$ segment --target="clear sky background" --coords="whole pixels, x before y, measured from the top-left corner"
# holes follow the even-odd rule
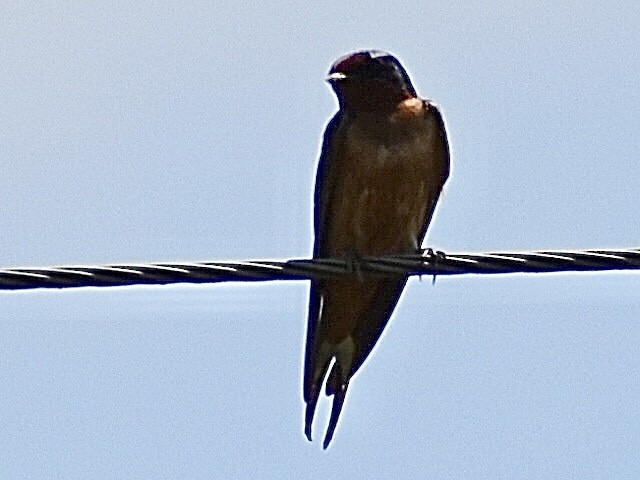
[[[444,111],[453,151],[453,169],[426,243],[445,252],[640,247],[640,29],[639,2],[363,2],[74,2],[53,0],[48,2],[2,2],[0,16],[0,267],[17,266],[308,257],[312,246],[311,199],[321,132],[337,105],[324,77],[335,58],[354,49],[375,48],[391,51],[402,60],[421,96],[435,99]],[[302,436],[301,368],[308,284],[303,282],[0,292],[0,477],[9,479],[388,478],[488,479],[593,478],[637,479],[640,475],[640,273],[452,277],[410,282],[384,338],[351,385],[339,428],[329,451],[320,449],[330,402],[322,402],[312,444]]]

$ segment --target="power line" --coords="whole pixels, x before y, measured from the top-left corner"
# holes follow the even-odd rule
[[[520,252],[462,253],[446,254],[429,251],[422,254],[382,256],[378,257],[299,259],[285,261],[269,260],[196,262],[136,264],[119,264],[96,266],[71,266],[28,268],[10,268],[0,269],[0,290],[17,290],[41,288],[63,288],[169,284],[178,283],[206,283],[238,281],[302,280],[313,278],[326,278],[344,275],[366,276],[415,275],[437,275],[537,273],[591,271],[632,270],[640,269],[640,249],[616,250],[550,251]]]

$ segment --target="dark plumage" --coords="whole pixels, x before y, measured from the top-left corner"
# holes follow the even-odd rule
[[[357,256],[416,252],[420,247],[449,171],[449,151],[444,124],[438,109],[430,102],[418,98],[407,73],[396,58],[386,52],[362,51],[347,55],[337,60],[331,68],[328,79],[338,98],[340,109],[326,127],[317,173],[314,201],[314,226],[315,230],[314,257],[347,257],[357,263]],[[383,331],[398,301],[407,280],[405,276],[379,278],[356,272],[349,277],[312,281],[309,305],[303,391],[306,405],[305,432],[310,441],[313,415],[326,376],[326,395],[335,395],[330,420],[324,443],[324,449],[330,444],[344,402],[349,381],[367,358]]]

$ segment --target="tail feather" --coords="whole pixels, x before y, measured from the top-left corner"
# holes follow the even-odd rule
[[[334,366],[329,373],[326,381],[325,390],[325,396],[333,396],[340,387],[340,384],[337,373],[339,371],[335,365]]]
[[[323,448],[327,449],[331,441],[335,431],[346,396],[348,385],[348,380],[344,380],[334,392],[334,397],[331,414],[327,430],[323,444]],[[336,374],[335,379],[339,378]],[[335,366],[333,371],[336,371]]]
[[[323,365],[321,369],[311,372],[308,379],[308,383],[305,387],[304,395],[306,404],[305,419],[305,434],[308,440],[312,441],[312,425],[316,407],[322,389],[322,385],[331,361],[333,357],[329,357],[322,365]]]
[[[331,360],[324,367],[307,392],[305,419],[305,434],[308,440],[312,441],[312,425],[315,412],[325,376],[327,376],[326,385],[326,396],[334,396],[329,423],[323,444],[323,448],[327,449],[334,435],[346,397],[349,379],[344,376],[342,366],[335,360],[328,376],[326,374],[328,368]]]
[[[312,439],[312,424],[315,411],[319,395],[319,389],[314,388],[309,399],[308,398],[307,403],[305,417],[305,435],[310,442]]]

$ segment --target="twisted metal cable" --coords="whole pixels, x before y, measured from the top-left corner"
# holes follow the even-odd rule
[[[462,253],[446,254],[429,251],[422,254],[383,256],[379,257],[299,259],[284,261],[266,260],[183,263],[123,264],[96,266],[68,266],[44,268],[10,268],[0,269],[0,290],[15,290],[41,288],[70,288],[91,286],[96,287],[183,283],[207,283],[233,281],[303,280],[313,278],[324,278],[348,275],[430,275],[537,273],[583,271],[640,270],[640,248],[617,250],[551,251],[522,252]]]

